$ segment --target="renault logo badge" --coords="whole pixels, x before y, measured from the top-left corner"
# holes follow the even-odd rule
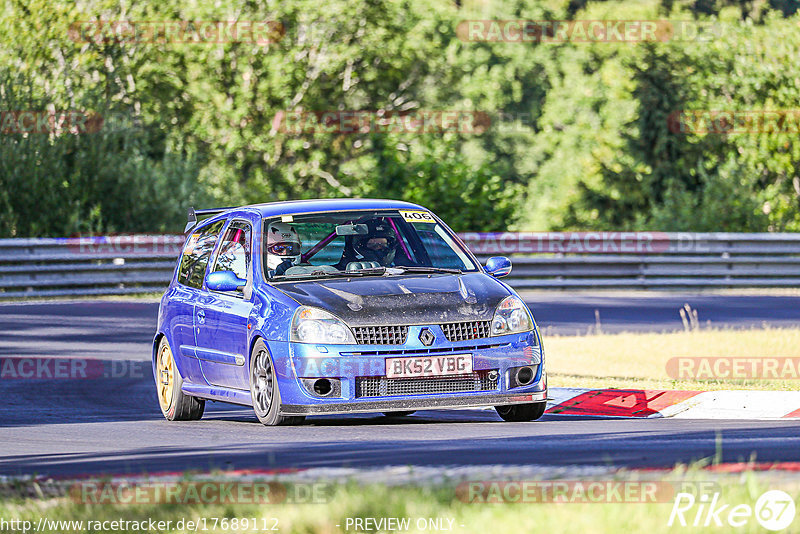
[[[420,333],[419,338],[423,345],[428,346],[432,345],[435,340],[434,334],[427,328],[423,328]]]

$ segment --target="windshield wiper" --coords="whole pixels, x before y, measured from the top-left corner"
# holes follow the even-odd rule
[[[270,279],[272,281],[292,281],[304,279],[312,279],[343,278],[370,276],[381,276],[387,271],[384,266],[379,268],[358,270],[352,271],[340,271],[336,272],[322,271],[291,275],[285,275],[275,276]]]
[[[463,271],[457,269],[423,266],[399,266],[395,267],[383,267],[346,271],[331,272],[327,271],[319,271],[316,273],[307,273],[291,275],[282,275],[271,278],[270,281],[278,282],[285,281],[312,280],[336,278],[344,278],[374,276],[392,275],[408,273],[433,273],[456,274],[463,274]]]
[[[419,266],[398,266],[391,269],[397,269],[403,272],[418,273],[436,273],[459,274],[463,274],[463,271],[458,269],[446,268],[435,267]]]

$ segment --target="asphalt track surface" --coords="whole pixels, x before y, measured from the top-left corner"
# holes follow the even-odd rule
[[[0,475],[41,474],[64,475],[155,472],[190,469],[271,468],[473,465],[604,465],[632,467],[664,467],[709,457],[721,449],[722,461],[800,461],[800,421],[716,421],[655,419],[639,420],[547,415],[535,423],[505,423],[492,410],[423,411],[401,420],[375,415],[313,417],[300,427],[261,427],[249,409],[209,402],[203,421],[170,423],[161,418],[147,361],[158,307],[154,303],[125,301],[0,304],[0,357],[61,358],[95,358],[117,360],[126,377],[82,380],[0,380]],[[796,326],[800,321],[800,297],[671,295],[655,297],[589,296],[560,294],[527,296],[544,330],[564,334],[585,332],[595,325],[595,309],[599,309],[603,331],[682,329],[677,310],[687,302],[715,326],[742,327],[755,325]]]

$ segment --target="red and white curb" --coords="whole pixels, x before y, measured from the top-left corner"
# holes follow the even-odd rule
[[[800,419],[800,391],[753,391],[745,390],[693,391],[665,390],[608,389],[551,388],[549,392],[550,400],[546,413],[556,415],[574,415],[637,418],[728,419]]]

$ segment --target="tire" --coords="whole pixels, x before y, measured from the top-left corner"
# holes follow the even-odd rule
[[[250,360],[250,384],[251,396],[255,415],[262,424],[266,426],[291,425],[298,424],[304,420],[304,416],[280,416],[281,400],[271,356],[263,340],[258,339],[254,345]]]
[[[155,379],[159,403],[163,416],[170,421],[188,421],[201,419],[204,412],[205,400],[186,395],[182,390],[183,380],[176,367],[174,357],[166,337],[162,337],[159,344],[155,365]]]
[[[522,404],[507,406],[496,406],[495,409],[500,417],[504,420],[510,422],[526,422],[539,419],[544,414],[547,402],[538,402],[540,403]]]
[[[387,412],[383,412],[383,414],[387,417],[405,417],[410,415],[416,412],[415,410],[410,410],[412,411],[403,411]]]

